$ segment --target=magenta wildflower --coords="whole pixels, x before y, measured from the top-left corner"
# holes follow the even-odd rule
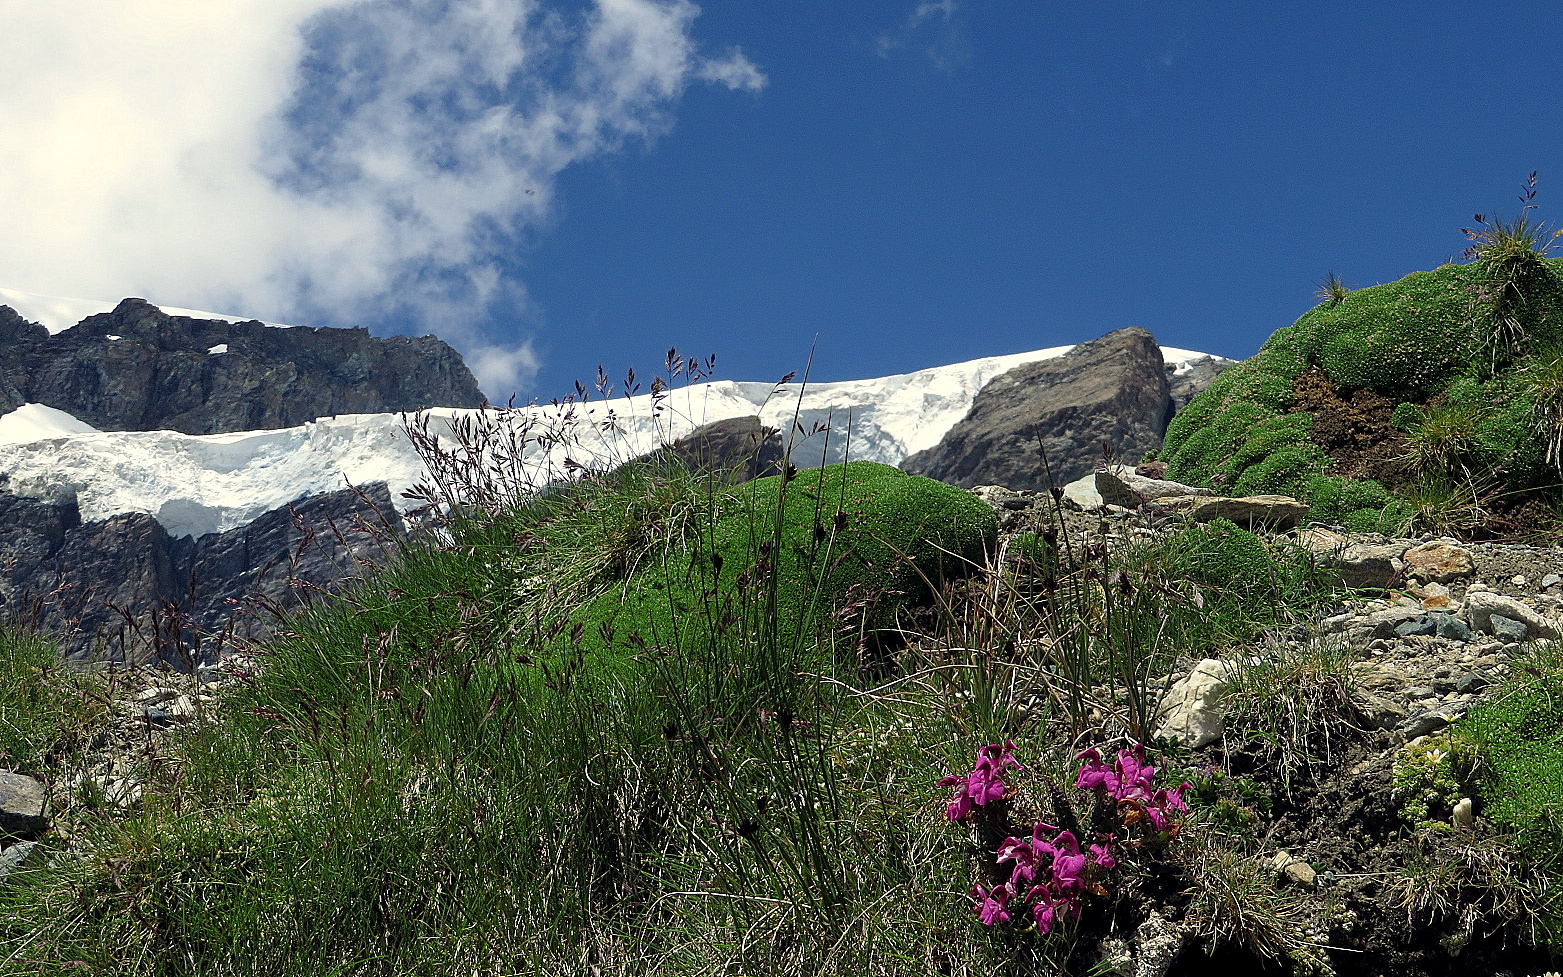
[[[970,895],[978,901],[977,911],[984,925],[992,926],[999,922],[1009,922],[1012,917],[1007,907],[1011,897],[1011,889],[1006,885],[995,886],[991,891],[978,884],[973,886]]]
[[[1003,772],[1008,769],[1024,769],[1013,754],[1014,743],[1011,739],[1002,746],[990,744],[979,750],[973,770],[964,777],[954,776],[945,777],[938,782],[939,786],[957,788],[947,809],[947,817],[954,822],[963,822],[974,808],[1003,798],[1006,788],[1002,781]]]
[[[1013,861],[1015,865],[1011,877],[1011,883],[1017,885],[1023,881],[1030,882],[1034,880],[1040,864],[1040,856],[1044,853],[1031,843],[1014,837],[1008,837],[997,853],[997,862],[1002,865],[1005,861]]]
[[[1058,905],[1049,891],[1044,886],[1036,886],[1027,895],[1027,900],[1034,900],[1032,907],[1033,920],[1040,935],[1046,935],[1052,930],[1057,919]]]
[[[995,853],[998,868],[1012,862],[1009,881],[990,890],[976,884],[971,891],[979,917],[986,926],[1012,920],[1011,906],[1028,909],[1040,935],[1049,933],[1063,921],[1078,918],[1087,893],[1107,894],[1097,878],[1120,865],[1113,853],[1114,834],[1102,834],[1084,849],[1077,834],[1044,822],[1035,822],[1029,839],[1009,835]],[[1177,836],[1179,826],[1171,815],[1189,810],[1183,796],[1191,785],[1157,789],[1153,783],[1158,769],[1147,760],[1145,746],[1137,744],[1131,749],[1119,750],[1110,768],[1096,749],[1085,750],[1076,757],[1083,762],[1076,780],[1077,788],[1099,792],[1099,797],[1112,799],[1125,828],[1144,823],[1162,835],[1160,843]],[[983,747],[970,775],[941,779],[940,785],[956,788],[947,812],[952,821],[963,821],[975,808],[1004,798],[1006,791],[1001,777],[1008,769],[1023,769],[1013,755],[1013,742]]]
[[[1092,864],[1102,869],[1110,869],[1116,866],[1116,860],[1110,853],[1110,846],[1113,839],[1112,833],[1103,836],[1103,844],[1093,844],[1089,846],[1089,852]]]
[[[1071,831],[1060,831],[1053,845],[1052,877],[1054,891],[1067,898],[1072,898],[1084,891],[1086,885],[1084,875],[1087,858],[1081,851],[1077,838]]]

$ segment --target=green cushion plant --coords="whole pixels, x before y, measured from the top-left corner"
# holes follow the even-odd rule
[[[1369,389],[1398,402],[1391,423],[1406,436],[1405,482],[1434,477],[1448,481],[1476,507],[1504,493],[1549,492],[1558,481],[1563,371],[1557,351],[1563,331],[1563,289],[1555,259],[1547,259],[1538,227],[1491,223],[1472,235],[1471,263],[1412,273],[1397,282],[1353,290],[1336,289],[1290,327],[1275,332],[1256,356],[1227,371],[1172,420],[1160,455],[1177,481],[1212,485],[1229,494],[1289,494],[1313,503],[1316,518],[1360,530],[1393,531],[1407,527],[1418,507],[1403,487],[1335,475],[1330,457],[1311,437],[1312,417],[1294,409],[1293,385],[1304,371],[1315,366],[1342,390]]]
[[[779,634],[811,640],[827,627],[874,629],[890,625],[896,609],[929,596],[929,586],[982,562],[997,540],[996,520],[990,507],[969,493],[883,464],[857,462],[802,471],[788,480],[773,475],[720,492],[710,521],[678,541],[676,554],[643,563],[572,615],[588,645],[627,653],[648,645],[667,646],[709,642],[717,631],[748,628],[743,638],[775,641]]]

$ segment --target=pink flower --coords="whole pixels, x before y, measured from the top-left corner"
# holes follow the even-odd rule
[[[1070,831],[1061,831],[1055,840],[1052,874],[1054,891],[1067,897],[1073,897],[1085,889],[1084,873],[1087,857],[1082,853],[1076,836]]]
[[[1011,897],[1011,889],[1006,885],[1000,885],[990,891],[978,884],[973,886],[970,895],[978,901],[977,911],[984,925],[992,926],[999,922],[1008,922],[1012,919],[1007,907]]]
[[[1110,853],[1110,846],[1113,838],[1113,834],[1103,836],[1103,844],[1093,844],[1088,847],[1092,864],[1102,869],[1110,869],[1116,866],[1116,860]]]
[[[958,788],[947,808],[947,817],[954,822],[964,821],[974,808],[1003,798],[1006,789],[1001,777],[1006,769],[1024,769],[1012,753],[1014,741],[1007,741],[1004,745],[990,744],[979,750],[973,770],[965,777],[949,776],[938,781],[938,786]]]
[[[1086,761],[1078,773],[1076,786],[1080,789],[1093,790],[1104,790],[1111,794],[1116,790],[1118,777],[1104,765],[1099,752],[1093,748],[1084,751],[1077,755],[1076,759]]]
[[[1018,884],[1022,881],[1033,882],[1040,862],[1040,851],[1030,843],[1014,837],[1008,837],[998,851],[996,861],[1000,864],[1012,860],[1015,864],[1011,878],[1011,884]]]
[[[1058,904],[1045,887],[1036,886],[1027,895],[1028,900],[1036,900],[1032,906],[1032,914],[1034,922],[1040,935],[1046,935],[1052,930],[1057,918]]]

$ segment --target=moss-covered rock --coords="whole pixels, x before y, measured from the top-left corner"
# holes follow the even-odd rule
[[[997,539],[996,517],[989,506],[968,492],[879,463],[856,462],[803,471],[784,483],[781,475],[760,479],[726,490],[713,523],[690,535],[660,559],[648,561],[573,615],[586,645],[632,653],[647,647],[688,654],[721,633],[739,641],[808,641],[828,628],[879,627],[889,623],[898,607],[927,598],[930,587],[982,561]]]
[[[1340,390],[1371,390],[1394,401],[1393,429],[1414,435],[1430,404],[1461,402],[1477,404],[1479,416],[1456,464],[1465,466],[1459,474],[1492,478],[1492,492],[1528,491],[1557,481],[1557,472],[1547,463],[1536,420],[1538,394],[1526,364],[1563,340],[1563,289],[1557,260],[1536,261],[1521,283],[1523,343],[1514,349],[1494,347],[1485,304],[1492,276],[1481,261],[1414,273],[1399,281],[1354,291],[1315,307],[1290,327],[1275,332],[1256,356],[1227,371],[1171,421],[1160,457],[1169,464],[1168,477],[1193,484],[1209,484],[1231,494],[1287,493],[1313,503],[1318,517],[1360,528],[1384,528],[1409,516],[1410,508],[1378,481],[1341,478],[1330,455],[1312,436],[1313,416],[1295,407],[1294,388],[1303,372],[1314,366]],[[1408,460],[1405,477],[1418,474]]]

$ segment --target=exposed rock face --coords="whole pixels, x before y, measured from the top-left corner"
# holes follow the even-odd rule
[[[902,469],[968,488],[989,483],[1016,489],[1040,489],[1048,486],[1038,454],[1039,441],[1046,450],[1054,484],[1061,486],[1092,471],[1102,454],[1102,444],[1111,444],[1119,457],[1133,460],[1158,447],[1173,411],[1171,386],[1162,352],[1148,330],[1127,327],[1080,346],[1061,357],[1022,366],[990,381],[977,397],[969,413],[934,448],[907,457]]]
[[[170,316],[141,299],[125,299],[112,312],[93,316],[56,335],[0,305],[0,414],[32,401],[63,410],[102,430],[165,430],[202,434],[288,427],[336,414],[393,412],[433,406],[476,407],[485,401],[472,375],[454,349],[432,336],[376,338],[361,329],[289,328]]]
[[[194,539],[171,537],[148,513],[127,513],[83,525],[73,500],[52,501],[0,494],[0,597],[12,609],[29,608],[46,632],[58,635],[68,658],[99,656],[135,662],[162,655],[181,667],[198,662],[173,660],[181,656],[210,660],[220,651],[210,636],[227,633],[245,640],[266,635],[276,618],[266,610],[296,607],[304,589],[330,589],[356,573],[358,559],[383,557],[383,541],[404,528],[383,482],[356,491],[348,489],[303,500],[272,511],[238,529]],[[173,605],[184,614],[174,626],[160,610]],[[197,652],[195,635],[204,636]]]
[[[651,461],[677,460],[694,472],[726,473],[730,482],[737,483],[779,473],[784,451],[778,430],[763,424],[759,415],[750,415],[716,421],[698,428],[685,437],[646,456]]]

